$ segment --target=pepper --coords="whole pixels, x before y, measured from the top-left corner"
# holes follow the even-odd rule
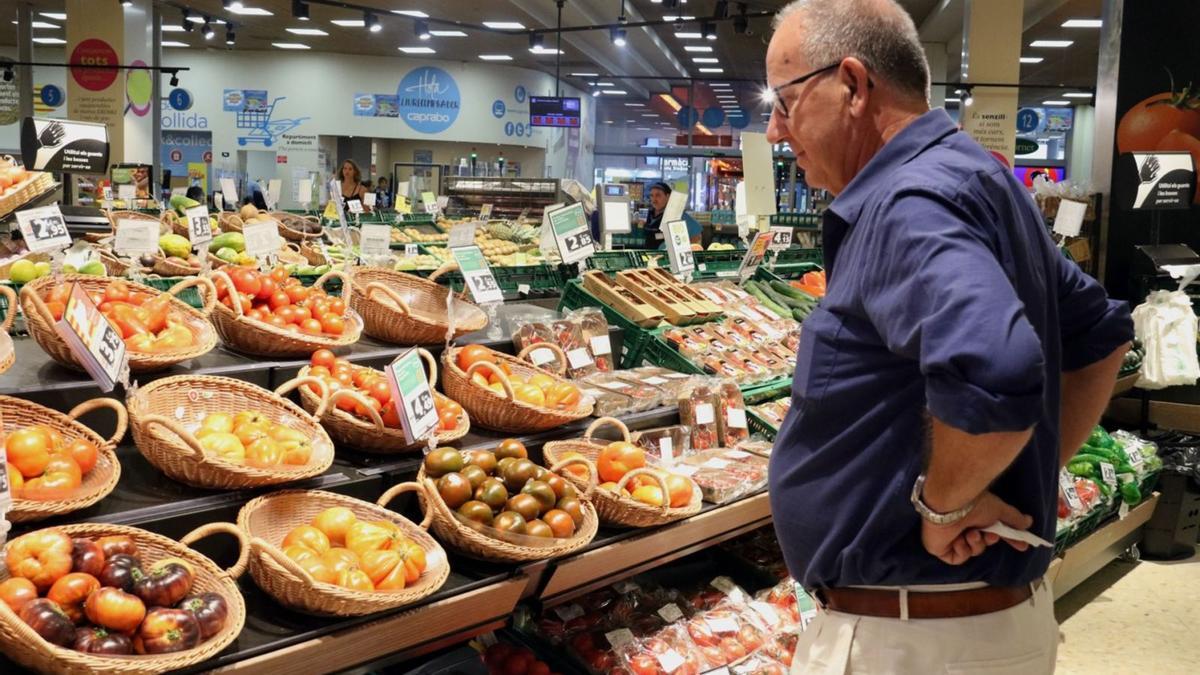
[[[1090,478],[1100,478],[1100,471],[1097,465],[1090,461],[1074,459],[1067,465],[1068,472],[1077,477]]]
[[[1126,504],[1132,506],[1142,502],[1142,495],[1138,483],[1134,481],[1129,481],[1120,484],[1120,491],[1122,498]]]

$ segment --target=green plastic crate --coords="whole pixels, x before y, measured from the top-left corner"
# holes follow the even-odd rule
[[[622,349],[620,369],[632,368],[640,364],[639,359],[642,349],[646,343],[655,337],[652,330],[641,327],[610,307],[583,287],[582,282],[574,279],[565,282],[558,307],[560,312],[587,307],[596,307],[601,309],[609,323],[622,329]]]
[[[160,291],[168,291],[177,284],[190,277],[146,277],[140,280],[140,283]],[[180,292],[177,296],[180,300],[192,307],[198,309],[203,308],[203,300],[198,287],[190,287]],[[18,290],[14,286],[14,290]]]
[[[750,410],[747,410],[746,415],[749,429],[752,434],[760,434],[769,441],[774,441],[778,433],[777,429],[767,421]]]
[[[742,388],[743,397],[746,405],[752,405],[776,399],[790,394],[793,380],[791,376],[778,378],[765,382],[747,386]]]
[[[823,265],[823,249],[817,248],[808,249],[800,248],[791,248],[778,252],[775,256],[774,260],[777,266],[780,265],[804,263],[818,265]]]
[[[556,294],[563,284],[563,279],[559,265],[538,264],[536,265],[491,267],[491,272],[502,292],[511,295],[518,294],[522,285],[530,286],[528,291],[544,295],[552,292]],[[437,282],[448,286],[457,293],[464,289],[464,281],[460,272],[452,269],[438,277]],[[435,270],[417,270],[409,272],[426,278]]]
[[[640,259],[632,248],[614,251],[597,251],[586,260],[586,265],[589,270],[598,270],[610,273],[628,269],[634,269],[640,267]]]
[[[817,229],[820,225],[822,218],[822,214],[804,213],[778,213],[770,217],[770,225],[775,226],[786,226],[804,229]]]

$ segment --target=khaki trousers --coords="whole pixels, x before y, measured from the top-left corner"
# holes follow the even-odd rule
[[[868,617],[825,611],[819,613],[800,636],[792,666],[792,675],[934,675],[938,674],[1037,675],[1053,673],[1059,636],[1058,626],[1054,615],[1053,596],[1048,583],[1039,582],[1029,600],[1006,610],[972,617],[953,619],[899,619]]]

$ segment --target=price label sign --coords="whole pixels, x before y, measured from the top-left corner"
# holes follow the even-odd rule
[[[1082,504],[1074,483],[1073,477],[1064,469],[1060,469],[1059,479],[1060,487],[1064,497],[1072,511],[1076,511],[1082,508]]]
[[[76,283],[72,287],[62,318],[56,325],[56,329],[66,342],[76,358],[104,393],[112,391],[127,362],[126,346],[120,334],[100,312],[83,287]]]
[[[677,220],[666,223],[667,236],[666,245],[671,270],[678,275],[695,270],[694,255],[692,251],[685,221]]]
[[[132,202],[136,199],[137,191],[136,186],[131,184],[122,184],[118,186],[118,198],[126,203],[127,208],[132,208]]]
[[[449,201],[449,196],[440,196],[436,198],[436,206],[439,213],[444,213],[448,205]]]
[[[768,250],[775,251],[785,250],[791,247],[793,239],[793,229],[785,226],[771,226],[770,231],[772,238]]]
[[[432,213],[436,212],[437,206],[437,197],[432,191],[423,191],[421,194],[421,200],[427,213]]]
[[[452,248],[470,246],[474,244],[474,237],[478,223],[474,221],[471,222],[461,223],[452,226],[449,235],[447,245]]]
[[[414,443],[425,438],[434,430],[438,423],[438,417],[433,396],[421,357],[414,348],[403,353],[390,363],[387,370],[393,401],[402,423],[407,443]]]
[[[415,257],[419,255],[419,249],[417,244],[405,244],[404,249],[406,258],[411,258]]]
[[[1136,471],[1140,471],[1144,463],[1144,459],[1139,447],[1130,447],[1125,449],[1125,453],[1131,467]]]
[[[194,248],[200,247],[213,239],[213,235],[210,217],[207,206],[202,204],[186,210],[185,215],[188,226],[189,238]]]
[[[377,194],[369,192],[363,195],[363,203],[366,207],[375,208],[377,201]]]
[[[1108,462],[1099,462],[1103,481],[1112,488],[1117,489],[1118,485],[1116,473],[1114,466]]]
[[[491,272],[485,257],[479,247],[473,245],[451,249],[452,254],[459,265],[467,287],[475,301],[480,304],[503,302],[503,294]]]
[[[232,178],[221,178],[219,182],[224,200],[232,209],[236,209],[238,202],[238,196],[236,186]]]
[[[266,198],[269,210],[274,210],[277,208],[281,194],[282,181],[279,179],[269,179]]]
[[[391,226],[384,224],[364,224],[361,229],[360,240],[360,249],[363,257],[377,257],[388,256],[390,252],[391,234]]]
[[[298,180],[296,188],[296,201],[307,207],[312,201],[313,183],[311,178],[306,178]]]
[[[0,519],[2,519],[7,511],[11,510],[12,503],[11,490],[11,486],[8,479],[6,448],[0,444]],[[0,524],[0,541],[2,541],[6,526]]]
[[[739,269],[738,274],[741,279],[747,279],[754,274],[765,258],[766,253],[773,240],[773,232],[759,232],[755,237],[748,250],[743,260]]]
[[[278,254],[282,245],[277,223],[273,219],[266,222],[249,224],[244,226],[243,233],[245,244],[245,250],[249,255],[259,258]]]
[[[494,205],[490,203],[486,203],[481,206],[479,218],[485,221],[491,218],[492,213],[494,208]]]
[[[71,238],[66,226],[64,219],[58,204],[15,212],[19,229],[30,251],[37,252],[62,249],[71,246]]]
[[[363,202],[358,199],[351,199],[347,201],[347,205],[350,212],[355,215],[361,215],[364,211]]]
[[[595,252],[595,244],[592,238],[589,224],[582,205],[577,203],[546,213],[553,233],[558,251],[564,263],[571,263],[591,257]]]
[[[119,219],[117,225],[113,248],[121,256],[134,257],[156,253],[159,249],[158,241],[159,237],[159,223],[155,221],[136,219]]]

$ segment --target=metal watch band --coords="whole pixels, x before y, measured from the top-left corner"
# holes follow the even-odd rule
[[[926,475],[923,471],[915,481],[910,500],[915,509],[922,519],[937,525],[948,525],[958,522],[967,516],[975,506],[975,500],[956,510],[946,513],[940,513],[928,507],[922,499],[922,492],[926,479]]]

